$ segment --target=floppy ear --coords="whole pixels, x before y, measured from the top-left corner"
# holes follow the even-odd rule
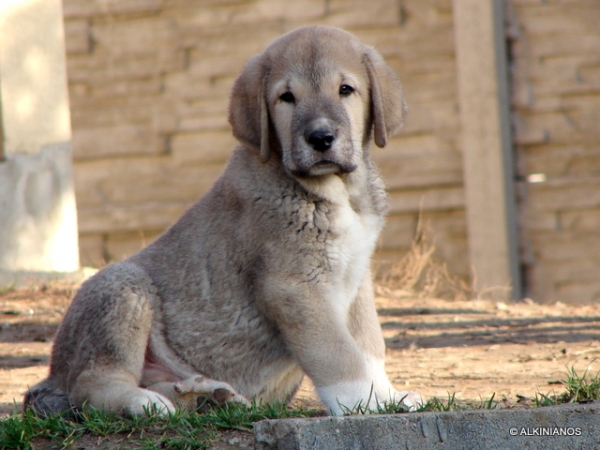
[[[379,54],[374,49],[369,48],[366,55],[366,65],[371,86],[371,110],[374,132],[374,140],[377,146],[381,148],[387,144],[387,139],[403,127],[408,109],[403,97],[403,92],[402,87],[396,75]]]
[[[233,129],[234,136],[243,144],[259,152],[261,161],[265,163],[270,159],[269,136],[269,120],[268,109],[264,93],[264,87],[267,74],[266,67],[260,54],[250,59],[235,82],[233,88],[230,100],[229,115],[229,121]]]

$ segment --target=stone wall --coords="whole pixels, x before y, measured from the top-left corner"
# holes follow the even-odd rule
[[[81,252],[83,264],[98,265],[127,256],[152,240],[214,183],[235,144],[226,119],[229,94],[233,82],[246,60],[281,34],[306,24],[325,24],[343,27],[378,49],[397,72],[404,85],[410,112],[406,129],[384,149],[374,148],[375,158],[389,187],[392,209],[380,246],[381,257],[395,259],[409,247],[415,232],[420,208],[435,237],[440,256],[451,262],[454,272],[467,276],[465,225],[460,153],[457,145],[456,86],[454,67],[451,1],[429,0],[385,0],[367,1],[305,0],[290,2],[271,0],[244,1],[134,0],[64,0]]]
[[[572,302],[596,302],[600,300],[600,27],[600,3],[592,0],[554,1],[511,0],[509,33],[511,40],[513,71],[513,103],[520,176],[531,181],[547,180],[539,183],[520,183],[521,221],[527,282],[531,297],[538,299]]]
[[[229,90],[245,61],[281,34],[305,24],[339,25],[378,49],[398,74],[404,86],[410,111],[406,128],[383,149],[373,148],[374,156],[388,186],[392,210],[379,245],[378,258],[393,260],[407,251],[415,232],[420,210],[434,237],[438,254],[456,274],[469,277],[464,191],[463,187],[451,0],[179,0],[63,0],[66,32],[81,254],[83,264],[99,265],[128,256],[155,238],[216,180],[235,143],[226,120]],[[596,0],[509,0],[508,34],[511,40],[514,114],[519,165],[523,254],[531,296],[539,300],[588,301],[600,297],[600,233],[600,144],[600,8]],[[543,183],[526,183],[526,176],[542,172],[548,179]]]

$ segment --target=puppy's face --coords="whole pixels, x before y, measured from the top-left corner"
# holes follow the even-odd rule
[[[277,54],[271,56],[272,65],[266,81],[265,94],[270,117],[280,145],[282,161],[287,170],[297,177],[310,177],[353,172],[360,163],[366,135],[370,133],[369,100],[369,78],[361,59],[361,52],[349,43],[335,41],[335,45],[327,45],[327,41],[296,40],[289,45],[283,46]]]
[[[389,137],[401,128],[406,112],[401,86],[394,73],[375,50],[363,44],[353,35],[334,27],[314,26],[297,29],[277,39],[262,53],[250,59],[234,85],[231,98],[229,118],[234,134],[245,147],[257,151],[261,161],[267,162],[273,151],[279,151],[285,170],[297,177],[316,177],[331,174],[350,173],[360,165],[364,150],[371,136],[379,147],[385,146]]]

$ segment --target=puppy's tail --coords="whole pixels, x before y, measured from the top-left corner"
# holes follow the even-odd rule
[[[73,415],[74,411],[69,401],[68,396],[64,391],[57,387],[55,382],[51,376],[29,389],[24,396],[23,406],[24,410],[31,409],[40,415],[45,417],[51,415],[61,414],[70,417]]]

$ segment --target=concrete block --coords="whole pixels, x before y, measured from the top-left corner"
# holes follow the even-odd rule
[[[536,145],[535,147],[522,149],[520,153],[520,162],[523,166],[525,174],[530,174],[542,173],[549,177],[561,176],[568,175],[575,160],[578,160],[580,156],[586,153],[582,146],[572,145]]]
[[[577,1],[564,4],[545,4],[538,2],[535,6],[524,8],[518,8],[518,18],[524,33],[532,35],[566,35],[579,32],[589,32],[593,33],[597,31],[597,25],[600,21],[600,12],[596,5],[592,2],[582,1]]]
[[[467,243],[467,230],[465,214],[464,210],[442,211],[425,211],[420,212],[416,211],[412,213],[393,213],[389,216],[378,246],[378,253],[374,260],[392,260],[401,258],[410,247],[415,234],[418,218],[420,213],[422,225],[426,231],[428,237],[431,238],[436,249],[434,256],[446,263],[451,273],[468,279],[473,273],[467,257],[468,252]]]
[[[600,138],[600,131],[597,125],[600,121],[600,101],[597,94],[600,93],[600,80],[594,84],[593,88],[588,93],[591,95],[581,95],[580,98],[575,98],[576,96],[565,98],[563,104],[565,108],[575,110],[569,116],[580,134],[579,139],[585,145],[593,149],[598,150],[598,142]]]
[[[219,101],[226,105],[228,104],[228,96],[236,76],[243,66],[243,61],[237,61],[238,67],[235,76],[232,70],[228,75],[224,73],[211,75],[209,74],[192,74],[189,72],[176,72],[164,74],[164,92],[170,96],[186,102],[203,100],[208,99],[214,99]]]
[[[79,253],[81,265],[85,267],[91,267],[100,268],[104,267],[107,263],[104,250],[104,243],[105,239],[103,235],[99,234],[79,234]]]
[[[306,0],[291,2],[282,2],[279,0],[259,0],[261,1],[241,4],[236,5],[235,12],[231,17],[231,24],[255,24],[270,20],[281,20],[287,18],[292,18],[298,20],[313,20],[324,17],[327,13],[327,4],[321,0]]]
[[[64,21],[66,50],[67,53],[89,53],[91,49],[90,25],[88,20],[83,20],[68,20]]]
[[[107,207],[111,205],[118,205],[123,206],[147,203],[152,204],[168,203],[181,201],[188,203],[193,202],[209,189],[223,170],[223,164],[197,166],[190,164],[179,167],[172,165],[167,157],[151,157],[149,158],[135,158],[120,160],[100,160],[77,163],[75,170],[75,177],[78,202],[81,210],[85,212],[88,208]],[[149,226],[141,229],[151,229]],[[97,232],[103,230],[93,229]]]
[[[440,69],[440,70],[405,72],[402,75],[401,81],[403,84],[407,98],[412,100],[412,104],[417,103],[435,103],[439,102],[446,103],[452,101],[456,101],[457,96],[456,83],[456,74],[451,70]],[[415,59],[420,57],[417,54],[406,56],[407,59]],[[395,65],[392,60],[390,66],[394,67]],[[397,73],[400,70],[395,69]]]
[[[185,69],[187,62],[185,49],[161,49],[157,51],[139,54],[134,57],[130,55],[96,54],[79,54],[69,55],[68,66],[69,82],[86,82],[88,83],[113,81],[121,79],[142,78],[159,75],[167,72],[171,72]]]
[[[388,0],[373,2],[367,5],[361,0],[333,0],[326,2],[325,17],[329,25],[341,27],[348,29],[373,26],[392,26],[397,25],[400,21],[401,13],[399,3],[393,0]]]
[[[64,32],[61,0],[28,0],[22,1],[0,2],[0,237],[0,269],[16,279],[25,273],[45,274],[49,276],[56,272],[73,273],[79,269],[76,211],[72,177],[71,132],[65,58]]]
[[[73,0],[63,0],[65,17],[70,18],[86,17],[101,16],[109,14],[130,14],[157,13],[163,6],[166,0]]]
[[[555,298],[562,302],[567,304],[588,305],[596,305],[600,300],[600,282],[593,280],[585,281],[576,280],[567,282],[556,283],[555,292]]]
[[[385,148],[381,148],[374,146],[371,149],[371,153],[376,163],[384,163],[395,158],[401,159],[406,157],[427,156],[436,157],[452,151],[454,146],[450,142],[439,139],[435,133],[407,134],[403,132],[391,138]],[[459,153],[454,156],[460,161],[461,157]]]
[[[163,167],[156,165],[148,165],[145,170],[140,170],[133,164],[127,164],[121,163],[116,169],[113,176],[98,185],[104,197],[108,200],[107,204],[128,205],[153,204],[155,205],[174,202],[193,202],[209,189],[221,174],[224,164],[218,164],[198,166],[190,165],[186,167]],[[147,226],[141,229],[152,229]]]
[[[222,115],[191,117],[182,118],[180,122],[179,130],[183,132],[207,131],[220,130],[226,130],[230,133],[228,118],[226,114],[220,114]]]
[[[284,30],[280,24],[274,23],[265,24],[263,20],[241,26],[223,28],[219,30],[207,31],[207,27],[189,23],[190,18],[197,14],[197,8],[192,16],[178,16],[180,27],[180,44],[187,48],[193,48],[199,55],[212,56],[229,55],[238,57],[241,61],[245,61],[252,55],[262,52],[267,45],[282,34]],[[215,26],[214,22],[210,26]],[[247,38],[252,35],[252,39]]]
[[[208,97],[197,100],[179,104],[177,106],[177,114],[182,117],[183,120],[196,118],[204,116],[215,116],[220,115],[227,116],[228,112],[228,101],[221,97]]]
[[[146,127],[125,124],[120,126],[82,129],[76,130],[73,135],[74,157],[78,160],[90,158],[126,156],[124,155],[157,154],[162,153],[166,151],[165,140],[154,133],[148,126]]]
[[[193,164],[224,164],[231,154],[234,148],[238,144],[237,140],[233,137],[230,130],[228,129],[221,131],[211,131],[192,133],[178,134],[172,137],[170,146],[173,162],[178,165]]]
[[[558,220],[560,228],[566,230],[574,232],[587,232],[596,233],[600,228],[600,208],[595,209],[563,211],[558,213]]]
[[[97,233],[136,231],[141,229],[164,230],[175,222],[193,202],[176,202],[178,203],[154,204],[146,204],[119,206],[82,207],[78,210],[79,228],[82,233],[99,234]]]
[[[139,96],[158,95],[162,93],[163,87],[162,78],[158,75],[152,75],[147,77],[123,80],[118,80],[107,83],[95,83],[90,86],[89,92],[92,97],[104,99],[114,97],[125,96],[129,98],[134,98]]]
[[[409,88],[404,84],[406,100],[409,106],[408,118],[400,135],[401,138],[408,135],[419,135],[432,133],[436,136],[443,131],[450,130],[457,140],[460,129],[458,119],[456,98],[439,101],[434,98],[426,99],[418,95],[418,85],[413,88]],[[445,137],[441,134],[440,138]]]
[[[44,145],[71,141],[71,134],[65,58],[64,31],[61,13],[61,3],[57,0],[30,0],[19,2],[0,2],[0,86],[2,107],[3,151],[7,153],[36,153]]]
[[[451,187],[428,188],[404,190],[395,190],[389,192],[390,208],[390,212],[413,212],[438,210],[436,211],[449,210],[464,209],[465,205],[465,194],[463,186],[449,186]]]
[[[551,58],[568,55],[591,55],[600,51],[600,35],[593,32],[578,32],[574,31],[568,34],[549,34],[529,35],[528,38],[530,51],[529,56],[533,60],[537,59],[542,61],[547,58]]]
[[[241,70],[245,61],[241,58],[230,55],[226,53],[221,55],[209,56],[195,50],[191,50],[189,54],[189,74],[196,78],[204,77],[209,78],[226,76],[230,75],[237,76]]]
[[[561,268],[558,279],[564,280],[568,273],[577,278],[584,279],[589,276],[597,278],[594,272],[600,270],[600,255],[595,254],[584,257],[588,253],[591,248],[600,248],[600,237],[597,233],[589,232],[562,231],[553,233],[539,233],[531,237],[531,239],[537,249],[536,254],[541,261],[549,262],[555,262],[568,265],[572,264],[574,268]],[[587,266],[583,269],[583,265],[588,263],[598,267],[594,270]]]
[[[483,410],[455,412],[337,417],[271,420],[258,422],[255,426],[256,449],[312,450],[381,449],[436,449],[469,450],[479,448],[494,450],[520,450],[526,448],[553,448],[596,449],[600,444],[600,423],[597,419],[600,409],[598,404],[586,405],[571,405],[559,407],[530,409]]]
[[[568,277],[574,272],[567,272],[565,277],[556,278],[556,275],[563,275],[563,268],[570,269],[571,264],[546,264],[543,262],[539,265],[545,265],[544,270],[544,282],[546,289],[545,294],[548,301],[553,302],[559,301],[563,303],[581,305],[592,304],[600,298],[598,287],[598,281],[597,277],[588,276],[584,273],[576,273],[575,277]],[[578,270],[591,270],[597,273],[600,268],[600,264],[578,263],[576,265]]]
[[[596,86],[600,80],[600,61],[592,57],[590,61],[586,61],[587,64],[582,64],[578,66],[578,71],[582,80],[589,83],[596,83]]]
[[[530,184],[528,188],[528,201],[529,207],[535,210],[549,211],[591,209],[595,209],[600,207],[600,180],[594,176],[566,176],[550,179],[543,183]]]
[[[452,5],[450,1],[428,0],[425,1],[415,1],[407,2],[403,5],[406,11],[406,26],[411,26],[411,22],[415,22],[412,26],[416,28],[433,27],[442,24],[452,28]]]
[[[146,125],[151,123],[155,123],[155,117],[163,111],[170,100],[152,96],[146,97],[142,96],[131,98],[127,96],[119,97],[114,97],[106,99],[90,97],[84,98],[75,98],[74,102],[72,118],[73,128],[78,131],[82,129],[120,126],[125,125],[135,125],[139,124]]]
[[[307,21],[317,20],[325,14],[325,3],[321,0],[305,0],[293,2],[282,2],[278,0],[263,0],[251,2],[221,2],[218,6],[203,3],[190,5],[190,1],[178,0],[170,2],[179,17],[183,29],[187,29],[190,33],[186,39],[193,39],[194,34],[201,33],[205,36],[217,34],[233,27],[232,33],[241,30],[248,31],[248,28],[256,28],[257,32],[261,27],[265,30],[271,29],[279,34],[283,31],[282,22],[296,18]]]
[[[388,215],[384,229],[382,231],[378,244],[378,249],[385,250],[396,250],[409,248],[414,240],[418,219],[418,215],[414,213],[398,213]]]
[[[516,144],[523,146],[540,145],[548,142],[550,138],[550,134],[546,128],[540,128],[526,127],[520,126],[517,122],[517,126],[515,128],[515,136],[514,140]]]
[[[530,208],[526,208],[521,211],[520,217],[522,229],[527,233],[534,232],[534,233],[541,232],[552,232],[559,231],[561,227],[561,221],[557,212],[553,211],[534,210]]]
[[[386,184],[389,189],[424,188],[426,187],[433,188],[451,185],[461,185],[463,181],[462,176],[462,167],[460,155],[449,153],[442,154],[426,154],[418,156],[413,156],[401,158],[400,157],[383,161],[377,161],[380,172]]]
[[[147,17],[131,17],[121,20],[95,20],[92,34],[96,52],[109,54],[115,57],[125,56],[129,58],[135,58],[147,54],[151,54],[161,50],[172,51],[179,48],[178,29],[174,21],[167,17],[154,15]]]
[[[158,231],[148,231],[140,230],[135,232],[123,233],[112,233],[108,235],[105,244],[105,253],[109,261],[110,262],[121,261],[143,249],[157,238],[162,230]]]
[[[43,146],[37,154],[18,153],[9,155],[8,159],[0,163],[0,269],[8,271],[53,272],[73,272],[79,269],[76,212],[71,170],[71,148],[69,143]]]
[[[436,249],[434,256],[447,264],[450,273],[469,279],[473,274],[473,269],[468,259],[467,225],[465,210],[454,210],[450,211],[423,211],[421,220]]]
[[[548,142],[554,145],[561,144],[565,146],[579,143],[581,135],[571,117],[571,115],[565,112],[548,112],[532,115],[520,115],[520,126],[525,130],[529,129],[538,130],[547,130],[548,136],[542,143]]]

